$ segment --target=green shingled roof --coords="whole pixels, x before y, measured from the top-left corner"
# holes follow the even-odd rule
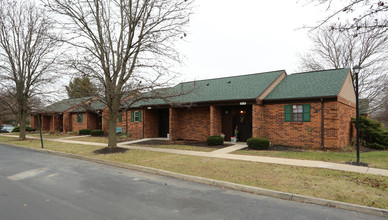
[[[293,74],[286,76],[279,84],[264,100],[271,100],[292,99],[303,98],[326,97],[331,97],[338,96],[340,90],[345,80],[348,73],[350,69],[346,68],[344,69],[338,69],[318,71],[301,73]]]
[[[81,105],[77,108],[72,110],[71,112],[75,113],[76,112],[84,112],[91,111],[102,110],[107,106],[104,103],[99,100],[94,100],[89,104],[91,105],[85,106],[86,105]]]
[[[216,101],[233,101],[255,99],[282,74],[286,71],[281,70],[280,71],[276,71],[261,73],[237,76],[213,79],[210,79],[197,81],[181,83],[171,88],[166,90],[166,93],[171,94],[178,94],[182,91],[186,92],[191,91],[190,93],[176,97],[171,98],[167,101],[160,99],[156,99],[138,102],[131,107],[136,107],[148,105],[161,105],[171,103],[192,103]]]
[[[46,107],[42,112],[52,113],[55,112],[63,112],[79,104],[92,98],[94,97],[84,97],[82,98],[68,99],[62,100],[58,102],[52,104]]]

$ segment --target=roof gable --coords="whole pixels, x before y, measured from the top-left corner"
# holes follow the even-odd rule
[[[44,112],[63,112],[77,106],[78,105],[93,98],[94,97],[83,97],[81,98],[67,99],[56,102],[46,107],[43,111]]]
[[[276,100],[289,99],[308,98],[331,97],[337,97],[348,74],[350,70],[347,68],[343,69],[338,69],[309,72],[293,74],[286,76],[279,84],[264,100]]]

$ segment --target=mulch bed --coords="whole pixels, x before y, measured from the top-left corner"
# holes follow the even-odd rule
[[[226,144],[213,146],[209,145],[208,146],[206,142],[193,141],[191,140],[179,140],[175,141],[161,140],[146,140],[148,141],[144,141],[133,144],[136,145],[185,145],[201,147],[221,148],[232,146],[234,145],[232,144]]]
[[[119,147],[113,148],[106,147],[98,150],[93,151],[94,154],[104,154],[119,153],[123,153],[129,150],[129,149]]]
[[[290,151],[299,152],[306,151],[300,147],[281,146],[270,146],[268,149],[268,151]],[[247,151],[251,150],[256,151],[258,150],[251,149],[247,147],[240,150],[249,150]]]

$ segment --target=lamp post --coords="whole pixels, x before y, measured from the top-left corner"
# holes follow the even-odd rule
[[[357,65],[353,67],[353,71],[355,75],[355,81],[356,79],[355,85],[356,93],[355,91],[356,99],[356,141],[357,159],[357,163],[358,165],[360,161],[360,157],[359,140],[359,100],[358,75],[361,68],[359,68],[361,67]]]

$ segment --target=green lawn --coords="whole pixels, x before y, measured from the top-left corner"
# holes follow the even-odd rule
[[[57,139],[69,137],[76,136],[73,134],[62,134],[56,133],[52,134],[48,133],[42,133],[42,137],[45,138]],[[27,133],[27,136],[40,137],[40,134],[38,133]]]
[[[233,154],[263,156],[275,157],[296,159],[313,160],[325,161],[329,162],[342,163],[356,161],[356,152],[337,152],[315,151],[304,151],[300,152],[290,151],[273,151],[251,150],[244,149],[233,152]],[[386,169],[388,169],[388,151],[372,151],[370,152],[361,152],[360,157],[360,161],[366,163],[371,167]]]
[[[68,137],[75,136],[74,134],[66,134],[54,133],[42,132],[43,139],[44,138],[49,138],[56,139]],[[41,137],[40,136],[39,132],[36,132],[32,133],[28,132],[27,131],[26,136],[39,137]],[[19,135],[19,132],[13,132],[11,133],[7,133],[10,135]],[[7,135],[6,133],[5,135]]]
[[[117,162],[133,164],[162,169],[169,171],[215,179],[264,188],[333,200],[388,209],[388,177],[355,173],[325,169],[310,168],[251,162],[232,160],[181,155],[155,152],[140,150],[129,150],[124,153],[120,153],[100,155],[93,154],[93,151],[102,148],[97,146],[91,146],[76,144],[71,144],[46,141],[45,146],[46,149],[70,153]],[[32,147],[36,148],[40,148],[40,142],[36,140],[18,141],[14,138],[4,137],[0,137],[0,142]]]

